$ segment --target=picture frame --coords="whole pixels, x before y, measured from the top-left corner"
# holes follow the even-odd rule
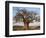
[[[32,35],[44,35],[45,34],[45,3],[36,3],[36,2],[5,1],[5,35],[6,37],[16,37],[17,36],[18,37],[18,36],[32,36]],[[40,27],[36,30],[36,31],[34,30],[31,31],[31,30],[27,30],[27,28],[25,28],[26,30],[22,30],[22,31],[21,30],[19,31],[19,30],[14,30],[14,27],[15,27],[15,29],[17,29],[15,26],[12,28],[12,26],[13,24],[11,22],[14,22],[12,21],[12,18],[14,16],[15,13],[14,14],[12,12],[14,12],[14,8],[16,12],[16,8],[18,10],[18,7],[19,9],[23,9],[24,8],[24,11],[26,9],[30,11],[30,10],[33,10],[39,12],[39,11],[37,11],[38,9],[34,8],[37,7],[37,8],[40,8],[40,20],[42,20],[40,21]],[[29,10],[29,8],[32,8]],[[12,14],[14,15],[12,16]],[[38,32],[37,30],[39,30]],[[39,23],[39,22],[36,22]],[[32,27],[29,27],[32,28]],[[14,7],[12,8],[12,7]],[[11,10],[11,9],[13,9]],[[41,13],[41,12],[43,12]],[[24,13],[24,14],[26,14]],[[13,10],[13,11],[12,10]],[[38,13],[39,14],[39,13]],[[32,14],[31,14],[32,15]],[[27,19],[26,19],[27,20]],[[11,22],[10,22],[11,21]],[[23,25],[23,24],[22,24]],[[42,25],[42,26],[41,25]],[[26,27],[26,26],[25,26]],[[21,27],[20,27],[21,28]],[[41,30],[40,29],[41,29]],[[12,31],[12,32],[11,32]]]

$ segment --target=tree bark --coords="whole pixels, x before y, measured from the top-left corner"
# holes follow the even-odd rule
[[[28,22],[24,22],[24,29],[27,30],[29,29],[29,23]]]
[[[24,29],[27,30],[29,29],[29,21],[25,18],[23,18],[24,25]]]

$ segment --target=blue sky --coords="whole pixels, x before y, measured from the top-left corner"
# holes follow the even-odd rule
[[[17,12],[16,8],[17,9],[26,9],[26,10],[31,12],[32,11],[38,13],[40,16],[40,8],[36,8],[30,7],[13,7],[13,16],[15,16]]]

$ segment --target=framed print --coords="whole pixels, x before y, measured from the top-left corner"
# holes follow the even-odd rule
[[[6,1],[5,4],[5,36],[8,37],[18,36],[22,36],[35,35],[44,35],[45,33],[45,4],[44,3],[40,3],[30,2],[26,2],[12,1]]]

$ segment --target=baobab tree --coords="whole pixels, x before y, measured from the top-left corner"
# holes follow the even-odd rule
[[[21,16],[23,19],[24,25],[24,29],[27,30],[29,29],[29,24],[31,20],[32,22],[32,17],[29,12],[25,9],[20,9],[22,10],[17,9],[18,13],[17,12],[16,17],[19,16]]]

